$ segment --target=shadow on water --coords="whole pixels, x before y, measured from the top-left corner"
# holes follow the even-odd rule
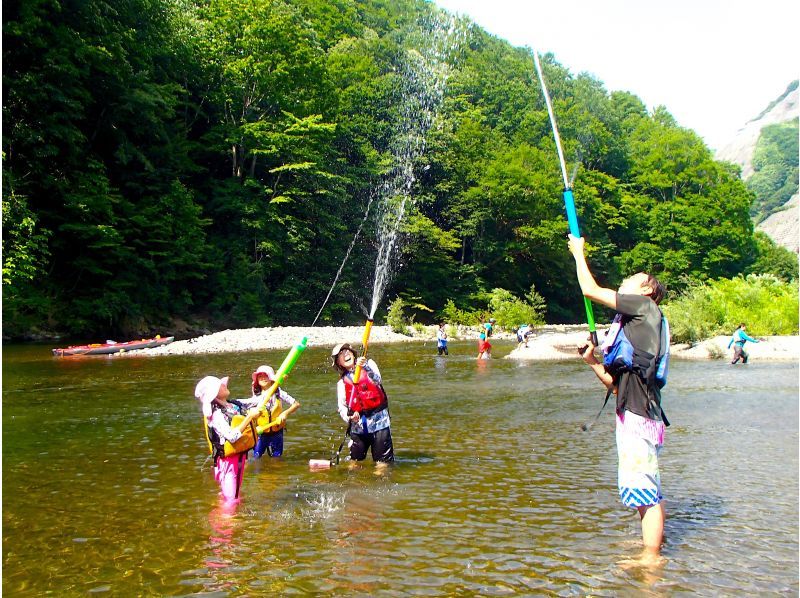
[[[728,514],[728,510],[722,497],[714,495],[700,495],[693,497],[686,497],[673,500],[668,503],[667,517],[665,523],[665,554],[669,554],[673,546],[677,548],[690,540],[691,536],[706,533],[708,528],[719,525]]]
[[[395,458],[395,466],[403,467],[407,465],[427,465],[432,463],[436,459],[435,455],[428,453],[416,452],[403,450],[396,453]]]

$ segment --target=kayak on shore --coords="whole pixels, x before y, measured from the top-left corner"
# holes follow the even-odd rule
[[[64,348],[58,348],[52,349],[53,355],[58,356],[95,355],[104,355],[162,346],[173,342],[174,337],[160,337],[160,335],[153,338],[136,340],[118,343],[114,341],[108,341],[105,343],[98,343],[85,345],[71,346]]]

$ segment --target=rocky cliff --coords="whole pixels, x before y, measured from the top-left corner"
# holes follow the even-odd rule
[[[741,165],[742,170],[742,179],[747,180],[754,172],[752,161],[756,145],[762,129],[767,125],[787,122],[800,116],[798,105],[799,90],[796,86],[792,91],[785,94],[767,110],[758,117],[748,122],[736,133],[735,137],[715,154],[716,159]]]
[[[800,202],[798,194],[794,194],[789,201],[785,203],[782,211],[772,214],[759,224],[756,228],[765,232],[776,244],[784,247],[796,253],[800,252]]]
[[[798,107],[798,88],[795,83],[794,89],[790,88],[767,109],[761,115],[745,124],[737,133],[733,139],[716,153],[716,159],[737,164],[742,168],[742,179],[746,180],[754,174],[753,161],[754,152],[762,130],[766,125],[782,123],[798,118],[800,114]],[[779,245],[798,253],[800,242],[800,210],[797,193],[784,204],[784,209],[771,215],[757,226],[757,230],[762,230]]]

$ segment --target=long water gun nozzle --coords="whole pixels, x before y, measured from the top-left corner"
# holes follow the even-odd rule
[[[373,319],[369,318],[366,322],[364,332],[362,336],[362,356],[366,358],[369,338],[374,321]],[[356,383],[359,381],[361,374],[362,368],[357,365],[353,377],[353,382]]]

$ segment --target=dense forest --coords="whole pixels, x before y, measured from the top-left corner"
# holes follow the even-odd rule
[[[583,307],[565,239],[567,227],[561,202],[562,180],[550,126],[529,49],[515,47],[420,0],[8,0],[3,3],[3,330],[6,337],[53,333],[81,335],[139,334],[180,328],[310,324],[321,307],[358,228],[364,226],[319,320],[323,323],[360,323],[372,298],[380,211],[366,206],[396,200],[379,192],[397,169],[397,145],[420,108],[408,98],[427,89],[415,77],[435,77],[442,95],[424,108],[430,120],[415,133],[406,182],[391,193],[411,196],[402,223],[394,273],[377,317],[382,318],[393,297],[420,307],[419,320],[440,315],[447,304],[466,310],[484,309],[492,290],[544,297],[548,322],[582,321]],[[716,161],[696,133],[681,127],[663,106],[651,111],[632,93],[606,91],[601,82],[585,74],[573,74],[546,53],[542,63],[553,100],[592,267],[601,282],[613,287],[628,273],[642,269],[656,272],[674,297],[694,283],[768,271],[785,278],[796,276],[797,265],[768,240],[754,237],[750,211],[754,196],[739,179],[737,167]],[[420,49],[434,39],[448,41],[431,53]]]

